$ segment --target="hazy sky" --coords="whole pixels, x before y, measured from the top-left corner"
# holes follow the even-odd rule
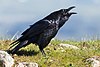
[[[99,31],[100,27],[100,0],[0,0],[0,30],[1,34],[5,33],[9,33],[14,29],[15,31],[19,31],[21,32],[27,28],[28,28],[29,25],[32,24],[40,19],[41,19],[49,14],[54,11],[62,8],[67,8],[71,6],[76,6],[76,8],[71,11],[74,11],[78,13],[78,14],[71,17],[70,18],[68,22],[68,23],[65,24],[59,32],[56,38],[63,39],[68,39],[76,37],[74,38],[78,39],[76,38],[81,38],[87,35],[87,36],[90,35],[90,37],[93,36],[99,36],[100,34],[100,29]],[[23,25],[24,24],[26,25]]]

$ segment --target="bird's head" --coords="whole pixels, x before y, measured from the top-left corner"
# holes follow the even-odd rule
[[[61,21],[68,20],[69,17],[73,14],[78,14],[75,12],[70,12],[71,9],[75,8],[75,6],[71,6],[73,7],[69,7],[68,9],[61,9],[57,11],[52,12],[51,14],[44,18],[44,19],[51,20],[58,20]],[[59,19],[60,17],[60,20]]]
[[[75,9],[75,6],[71,6],[73,7],[69,7],[68,9],[62,9],[58,11],[58,15],[59,13],[58,17],[59,23],[59,27],[62,27],[67,20],[68,20],[71,15],[76,14],[78,13],[74,12],[70,12],[70,9],[71,11],[74,7]]]
[[[76,14],[78,13],[74,12],[70,12],[70,9],[71,11],[74,7],[75,9],[75,6],[71,6],[73,7],[69,7],[68,9],[63,9],[59,10],[60,14],[60,19],[63,20],[67,20],[71,15]]]

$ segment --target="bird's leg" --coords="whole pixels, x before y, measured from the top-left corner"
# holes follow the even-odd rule
[[[43,49],[41,50],[40,50],[43,56],[46,56],[46,54]]]

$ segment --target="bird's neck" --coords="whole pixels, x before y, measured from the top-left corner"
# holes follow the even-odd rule
[[[67,20],[62,20],[64,21],[59,21],[59,28],[60,28],[64,25]]]

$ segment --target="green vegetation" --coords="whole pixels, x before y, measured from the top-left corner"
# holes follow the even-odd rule
[[[38,46],[31,44],[24,48],[20,49],[16,55],[13,55],[13,56],[15,60],[15,62],[37,62],[39,65],[39,67],[90,67],[88,62],[87,64],[85,60],[90,57],[95,56],[100,56],[100,42],[99,40],[93,41],[88,41],[84,42],[80,41],[81,42],[75,41],[67,41],[53,40],[45,49],[46,55],[48,56],[44,57],[39,50]],[[9,43],[10,45],[11,41],[0,41],[0,50],[7,50],[9,47]],[[61,43],[70,44],[76,46],[80,48],[79,50],[67,48],[65,47],[60,47],[59,44]]]

